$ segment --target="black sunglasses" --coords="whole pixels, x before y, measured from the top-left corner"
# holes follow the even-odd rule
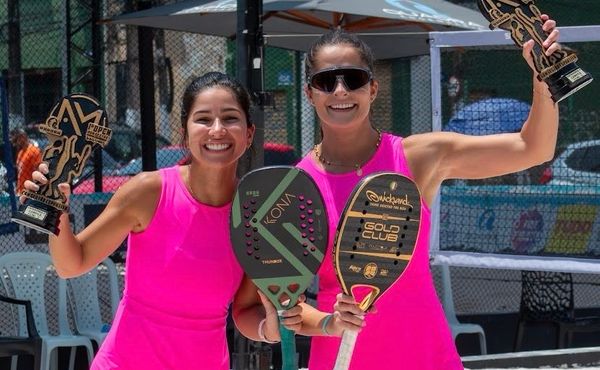
[[[333,67],[317,71],[308,78],[308,85],[326,93],[332,93],[336,88],[338,81],[342,82],[347,91],[352,91],[356,90],[367,84],[373,79],[371,71],[367,69],[358,67]]]

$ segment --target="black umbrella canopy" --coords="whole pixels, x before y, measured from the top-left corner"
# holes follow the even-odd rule
[[[269,45],[296,50],[307,50],[312,41],[321,34],[332,28],[339,27],[358,34],[373,48],[376,58],[380,59],[427,54],[429,50],[426,40],[430,31],[448,31],[452,30],[485,29],[488,23],[479,12],[441,0],[313,0],[306,1],[295,0],[263,0],[263,32]],[[237,0],[185,0],[177,3],[122,15],[112,18],[109,22],[229,37],[235,37],[237,16]]]

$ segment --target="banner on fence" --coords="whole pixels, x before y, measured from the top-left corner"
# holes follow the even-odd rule
[[[600,189],[562,186],[443,186],[440,219],[440,251],[456,251],[527,256],[589,258],[600,258]]]

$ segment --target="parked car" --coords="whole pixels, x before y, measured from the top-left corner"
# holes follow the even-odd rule
[[[92,190],[89,192],[93,192],[94,172],[94,158],[93,160],[94,153],[92,153],[86,162],[80,176],[73,181],[73,192],[78,193],[74,190],[76,189],[85,182],[89,182]],[[105,150],[101,150],[102,156],[102,174],[103,178],[110,175],[114,174],[116,170],[122,166],[109,154]]]
[[[544,170],[540,180],[541,184],[556,185],[571,185],[575,184],[582,185],[600,185],[600,140],[579,142],[568,145],[564,151]]]
[[[125,165],[135,158],[140,157],[142,152],[141,147],[141,133],[137,132],[126,126],[120,125],[109,126],[112,130],[112,135],[111,139],[103,149],[121,166]],[[32,142],[37,146],[43,150],[48,144],[48,140],[45,134],[41,133],[38,129],[36,124],[29,124],[24,129]],[[156,143],[157,149],[170,145],[169,140],[157,134]]]
[[[293,146],[286,144],[267,142],[265,142],[263,147],[264,149],[264,166],[279,165],[295,165],[300,159],[296,154]]]
[[[103,188],[103,192],[114,192],[124,183],[133,176],[142,172],[142,158],[139,157],[132,160],[126,165],[104,175],[102,180]],[[185,148],[177,146],[159,148],[156,153],[157,168],[161,168],[170,167],[180,163],[187,153]],[[82,194],[94,192],[94,182],[93,178],[88,178],[75,186],[73,190],[74,194]]]
[[[108,152],[120,163],[124,165],[142,155],[141,142],[142,142],[141,133],[137,132],[126,126],[119,125],[111,126],[112,132],[111,140],[109,141],[104,149]],[[169,140],[157,134],[156,141],[156,147],[159,149],[170,145]]]
[[[139,157],[132,160],[126,165],[116,169],[107,169],[104,173],[102,182],[103,186],[103,192],[114,192],[124,183],[133,176],[142,172],[142,158]],[[297,163],[299,159],[295,154],[294,147],[286,144],[278,144],[268,142],[264,144],[265,165],[293,165]],[[156,158],[157,162],[157,168],[163,168],[186,163],[188,159],[187,149],[179,146],[168,146],[157,150]],[[93,178],[84,178],[84,180],[74,186],[73,193],[78,194],[94,193],[94,182]]]

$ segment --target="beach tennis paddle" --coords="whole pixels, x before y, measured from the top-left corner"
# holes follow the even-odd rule
[[[334,263],[336,274],[345,294],[352,295],[359,304],[360,310],[367,311],[378,298],[395,282],[399,279],[411,260],[419,231],[421,205],[420,194],[416,184],[410,179],[397,173],[376,173],[362,179],[357,185],[350,196],[338,225],[334,245]],[[345,370],[349,367],[358,333],[353,331],[344,331],[334,370]]]
[[[260,168],[250,172],[241,178],[233,202],[230,223],[231,238],[235,254],[245,273],[253,282],[270,300],[280,313],[296,304],[299,297],[308,287],[321,264],[326,250],[328,238],[328,226],[327,215],[321,195],[313,179],[300,168],[282,166]],[[294,333],[280,324],[282,363],[282,370],[296,370],[297,365]]]

